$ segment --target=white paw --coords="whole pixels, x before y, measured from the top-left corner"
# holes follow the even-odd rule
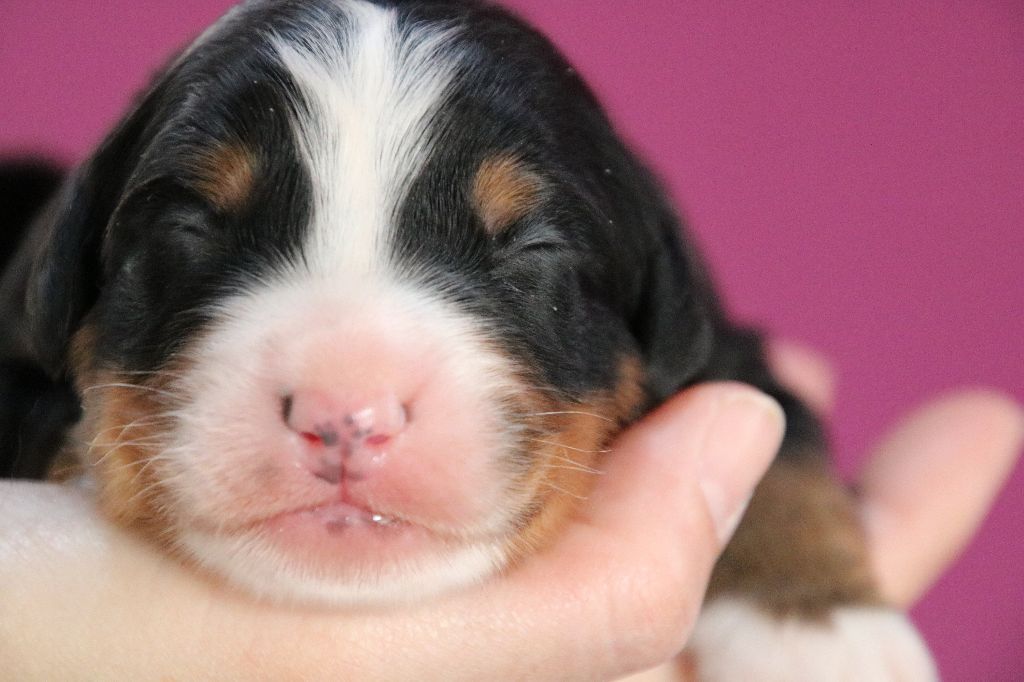
[[[906,616],[899,611],[874,607],[844,607],[834,610],[827,619],[817,622],[792,618],[780,619],[767,613],[745,600],[730,597],[717,599],[704,607],[690,641],[688,651],[695,661],[699,681],[704,682],[928,682],[938,680],[937,671],[924,643]]]

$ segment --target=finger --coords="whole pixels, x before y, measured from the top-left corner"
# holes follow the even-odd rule
[[[773,340],[767,345],[766,352],[769,366],[781,384],[803,400],[819,415],[828,415],[833,411],[835,400],[835,375],[830,364],[824,356],[806,346],[790,341]]]
[[[859,479],[864,498],[862,507],[873,561],[885,596],[902,606],[914,602],[947,566],[972,536],[1014,465],[1024,439],[1024,411],[1010,399],[992,392],[972,391],[955,394],[933,402],[914,413],[880,444]]]

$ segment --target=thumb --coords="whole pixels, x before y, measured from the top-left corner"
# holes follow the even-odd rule
[[[551,643],[550,660],[560,660],[562,671],[578,671],[574,678],[612,677],[664,662],[681,651],[701,605],[711,569],[733,530],[754,488],[775,454],[785,426],[781,408],[767,396],[741,383],[706,384],[683,392],[623,434],[614,445],[602,478],[579,518],[551,551],[540,556],[511,578],[538,584],[545,581],[560,599],[550,598],[533,607],[538,626],[551,634],[532,641]],[[564,596],[571,595],[568,610],[564,606]],[[553,614],[553,603],[563,606]]]

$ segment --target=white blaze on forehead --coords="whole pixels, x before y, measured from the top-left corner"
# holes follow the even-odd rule
[[[427,160],[436,132],[431,125],[432,117],[442,104],[455,72],[454,29],[424,24],[401,28],[395,11],[358,0],[342,4],[350,23],[341,34],[334,30],[312,27],[301,45],[278,37],[274,46],[310,106],[295,122],[300,149],[310,167],[314,197],[312,223],[304,254],[310,270],[319,275],[364,276],[378,270],[385,261],[389,232],[409,186]]]

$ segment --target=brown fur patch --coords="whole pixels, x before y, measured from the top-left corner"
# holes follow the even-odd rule
[[[80,392],[91,380],[91,376],[98,364],[95,353],[98,343],[98,332],[92,320],[87,318],[72,337],[69,347],[69,367],[75,380],[76,389]]]
[[[528,484],[535,491],[540,510],[531,516],[513,541],[513,555],[521,556],[547,544],[558,532],[590,490],[599,471],[601,454],[610,441],[621,429],[623,425],[636,417],[643,401],[642,370],[637,358],[629,357],[620,361],[618,381],[614,390],[597,393],[587,401],[555,404],[548,402],[545,411],[553,413],[545,417],[548,434],[534,452],[535,462]]]
[[[222,144],[201,156],[198,163],[199,175],[197,181],[197,188],[220,210],[229,210],[242,205],[252,189],[257,171],[257,160],[250,150],[240,145]]]
[[[767,611],[779,616],[798,615],[807,618],[822,617],[838,604],[881,604],[870,568],[865,537],[858,518],[852,496],[818,462],[777,460],[757,488],[743,519],[717,565],[709,587],[708,600],[719,594],[739,594],[753,599]]]
[[[161,495],[159,462],[154,460],[160,453],[170,421],[165,415],[168,405],[168,374],[135,375],[97,367],[95,356],[96,335],[93,326],[86,323],[73,338],[70,356],[78,391],[82,397],[83,417],[73,432],[73,442],[78,444],[75,454],[80,466],[90,472],[97,485],[100,507],[107,516],[123,527],[149,528],[153,537],[159,540],[165,529],[158,499]]]
[[[481,219],[488,234],[496,235],[535,208],[543,198],[544,184],[540,176],[516,158],[508,155],[497,155],[484,160],[473,179],[472,196],[474,207]]]
[[[84,398],[84,416],[78,437],[86,443],[82,455],[85,466],[90,468],[97,483],[101,508],[112,520],[124,526],[150,525],[160,517],[158,500],[160,492],[159,475],[153,458],[159,455],[168,420],[160,416],[164,408],[145,383],[128,381],[116,373],[104,373],[100,377],[108,380],[90,386],[90,395]]]
[[[76,390],[82,395],[83,387],[91,384],[96,362],[94,353],[97,343],[97,333],[94,325],[86,320],[73,336],[69,345],[69,367],[74,380]],[[56,482],[70,481],[84,473],[83,460],[79,449],[75,447],[73,438],[72,444],[64,446],[54,459],[47,473],[47,479]],[[74,437],[80,437],[79,429],[77,426],[72,432]]]
[[[73,448],[63,446],[49,466],[46,475],[46,480],[50,482],[59,483],[65,483],[73,480],[80,476],[83,472],[83,467]]]

